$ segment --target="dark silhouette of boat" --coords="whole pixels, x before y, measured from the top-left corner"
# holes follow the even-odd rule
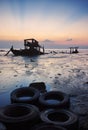
[[[33,56],[45,54],[44,49],[44,47],[41,47],[38,42],[38,41],[32,38],[33,39],[24,39],[24,49],[22,49],[18,50],[13,48],[13,46],[11,47],[9,51],[8,51],[6,55],[9,55],[7,54],[11,51],[15,56]]]

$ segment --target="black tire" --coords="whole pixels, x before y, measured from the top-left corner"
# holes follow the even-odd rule
[[[30,129],[33,130],[67,130],[65,128],[55,125],[43,123],[41,124],[39,124],[35,126],[32,128]]]
[[[57,109],[62,108],[70,107],[69,106],[69,96],[66,94],[62,92],[56,91],[49,91],[51,92],[47,92],[43,94],[39,97],[39,100],[40,106],[44,106],[41,108],[45,108],[43,107],[48,108],[59,108]],[[47,101],[50,101],[51,99],[51,103]],[[56,102],[53,102],[54,101]]]
[[[12,104],[7,106],[0,109],[0,121],[4,123],[7,127],[9,129],[13,129],[17,130],[21,129],[24,130],[25,126],[28,127],[26,126],[30,126],[36,124],[37,121],[39,121],[40,117],[38,108],[33,105],[17,103],[18,104]]]
[[[60,110],[54,109],[49,109],[41,113],[41,119],[43,122],[50,123],[52,124],[61,126],[67,128],[67,130],[78,130],[78,117],[76,115],[69,111],[64,109]]]
[[[31,87],[32,87],[39,90],[41,94],[42,93],[46,92],[46,86],[44,82],[34,82],[36,83],[32,83],[28,86]]]
[[[12,91],[10,96],[11,98],[11,102],[14,103],[21,103],[34,104],[36,103],[40,95],[40,93],[37,89],[26,87],[22,87],[24,88],[20,88],[13,90],[15,91]],[[26,97],[25,99],[23,98]]]

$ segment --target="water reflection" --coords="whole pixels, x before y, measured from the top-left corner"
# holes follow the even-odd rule
[[[0,107],[2,107],[10,104],[10,93],[8,92],[9,93],[4,93],[0,95]]]

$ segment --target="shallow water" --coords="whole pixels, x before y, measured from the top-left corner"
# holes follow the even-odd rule
[[[23,96],[18,98],[20,99],[18,100],[26,101],[24,100],[28,100],[32,98],[32,96]]]
[[[13,90],[20,87],[29,86],[30,83],[35,82],[45,82],[47,91],[55,90],[56,91],[58,90],[66,93],[72,96],[81,95],[79,94],[84,94],[88,93],[88,50],[79,50],[79,53],[77,54],[68,54],[58,53],[62,51],[58,49],[53,51],[58,52],[56,53],[52,53],[35,57],[29,57],[13,56],[13,54],[11,52],[8,56],[4,56],[5,53],[6,55],[7,50],[3,51],[0,51],[0,106],[11,103],[10,102],[10,96],[8,96],[12,90]],[[48,50],[46,51],[50,52],[53,50]]]
[[[60,101],[55,99],[50,99],[45,101],[47,102],[47,103],[55,105],[56,104],[60,103]]]

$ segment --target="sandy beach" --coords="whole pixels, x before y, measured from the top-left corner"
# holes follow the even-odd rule
[[[29,86],[30,83],[39,82],[43,82],[47,85],[46,86],[47,91],[58,90],[66,93],[69,94],[71,100],[71,105],[70,109],[80,115],[88,115],[88,109],[87,111],[88,105],[88,95],[87,97],[88,91],[88,50],[82,50],[80,49],[78,54],[71,54],[59,53],[63,50],[56,49],[58,50],[45,50],[50,53],[49,54],[43,55],[36,57],[25,57],[17,56],[19,57],[14,56],[11,52],[8,56],[4,56],[5,53],[6,55],[7,50],[1,51],[0,52],[0,106],[4,106],[10,103],[10,95],[11,91],[17,88],[22,87]],[[88,121],[88,117],[86,117],[87,119]],[[76,109],[75,107],[76,105]]]

